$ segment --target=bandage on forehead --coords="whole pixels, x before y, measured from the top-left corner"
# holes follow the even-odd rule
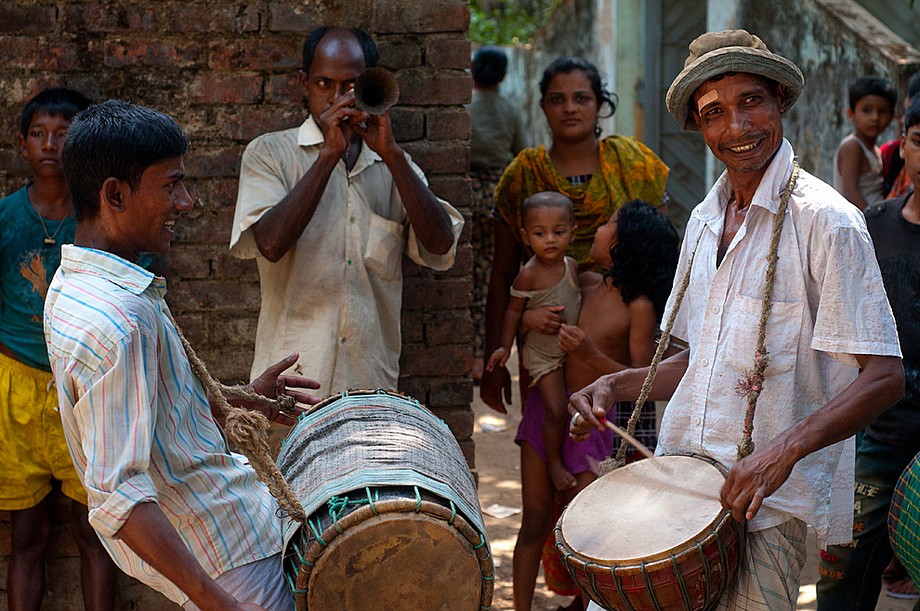
[[[718,91],[715,88],[699,98],[698,103],[698,108],[697,112],[700,113],[705,106],[717,100],[719,97]]]

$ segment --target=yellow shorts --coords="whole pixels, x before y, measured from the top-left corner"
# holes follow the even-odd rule
[[[33,368],[0,353],[0,510],[11,511],[27,509],[36,506],[52,489],[51,480],[56,479],[61,482],[61,490],[67,496],[85,505],[87,501],[85,490],[72,462],[65,438],[58,406],[57,393],[50,373]]]

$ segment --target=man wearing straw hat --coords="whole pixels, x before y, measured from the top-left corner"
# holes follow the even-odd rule
[[[760,39],[742,30],[707,33],[690,43],[690,56],[667,92],[667,109],[683,129],[699,131],[714,155],[727,169],[689,218],[674,287],[664,318],[672,337],[685,341],[689,349],[660,362],[648,399],[671,399],[662,423],[658,453],[694,452],[707,455],[732,468],[721,492],[721,503],[738,520],[747,522],[748,541],[736,583],[721,599],[719,609],[795,609],[800,572],[805,560],[805,525],[812,525],[823,543],[848,542],[852,527],[853,435],[901,396],[903,377],[897,334],[863,216],[828,185],[798,167],[791,144],[783,138],[782,117],[800,96],[805,80],[794,63],[770,51]],[[606,376],[572,397],[572,435],[582,436],[614,402],[636,398],[648,371],[633,369]]]

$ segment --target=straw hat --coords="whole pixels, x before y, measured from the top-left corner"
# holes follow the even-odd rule
[[[709,79],[730,72],[749,73],[764,76],[783,85],[786,90],[785,109],[792,107],[805,84],[803,74],[794,63],[770,51],[760,38],[744,30],[725,30],[727,31],[705,33],[689,44],[690,55],[684,63],[684,68],[677,76],[667,92],[666,103],[669,112],[683,129],[692,130],[698,129],[690,114],[689,104],[696,89]]]

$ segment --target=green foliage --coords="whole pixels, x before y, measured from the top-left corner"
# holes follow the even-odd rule
[[[536,30],[543,25],[555,4],[556,0],[470,0],[471,22],[469,32],[470,41],[480,44],[524,44],[532,42]]]

